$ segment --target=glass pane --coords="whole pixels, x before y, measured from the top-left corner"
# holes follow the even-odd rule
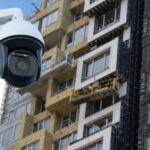
[[[114,22],[115,16],[115,9],[111,10],[113,11],[108,12],[105,16],[105,21],[104,25],[106,26]]]
[[[95,32],[97,32],[103,29],[103,26],[104,16],[100,16],[100,17],[96,19],[95,24]]]
[[[10,112],[9,115],[9,121],[12,121],[15,117],[15,110],[14,110]]]
[[[68,33],[67,40],[67,46],[66,47],[68,48],[73,45],[73,32],[69,34]]]
[[[52,14],[49,14],[46,18],[46,28],[50,26],[52,21]]]
[[[97,150],[102,150],[102,145],[103,147],[102,142],[99,142],[97,145]]]
[[[58,9],[57,11],[53,12],[51,20],[51,24],[53,24],[57,22],[58,16]]]
[[[28,148],[28,150],[32,150],[32,145],[29,145]]]
[[[49,131],[50,123],[50,119],[48,118],[43,122],[45,123],[44,127]]]
[[[120,7],[121,6],[117,7],[116,12],[116,20],[119,20],[120,18]]]
[[[90,26],[86,25],[85,28],[85,35],[84,39],[86,39],[88,36],[88,27]]]
[[[105,55],[101,56],[95,59],[94,62],[93,69],[93,73],[94,75],[99,73],[103,71],[104,71],[104,62],[105,64],[104,60],[104,56]]]
[[[72,78],[68,80],[67,83],[67,87],[71,87],[73,82],[73,79]]]
[[[18,138],[19,132],[20,124],[19,124],[15,126],[14,137],[15,142]]]
[[[92,135],[90,134],[94,133],[94,126],[92,125],[90,126],[88,126],[88,135]]]
[[[93,73],[92,69],[93,71],[93,66],[92,68],[93,65],[92,61],[87,64],[87,69],[86,76],[88,77],[92,76]]]
[[[77,139],[77,132],[75,133],[73,133],[73,137],[72,142],[76,141]]]
[[[150,136],[147,136],[146,139],[146,150],[150,150]]]
[[[68,137],[64,137],[66,138],[61,139],[61,143],[60,147],[61,149],[68,146],[69,145],[69,141]]]
[[[31,107],[31,103],[28,103],[26,107],[27,107],[26,110],[27,113],[30,114]]]
[[[58,91],[62,91],[66,89],[66,84],[67,84],[65,80],[64,82],[60,83],[58,90]]]
[[[47,0],[46,3],[46,7],[50,6],[52,4],[51,1],[53,0]]]
[[[17,107],[16,114],[16,118],[20,117],[23,112],[25,112],[25,107],[27,106],[24,105],[22,106],[18,108]]]
[[[36,132],[38,129],[38,123],[35,123],[33,127],[33,132]]]
[[[51,149],[55,150],[59,150],[59,141],[57,141],[53,144],[53,148]]]
[[[13,128],[10,128],[4,131],[3,140],[2,146],[5,147],[7,147],[12,144],[13,134]]]
[[[27,147],[25,147],[21,150],[28,150]]]
[[[2,145],[2,140],[3,132],[1,132],[0,135],[0,148]]]
[[[107,125],[110,125],[112,122],[112,115],[111,115],[107,117]]]
[[[71,118],[70,119],[71,123],[75,122],[76,120],[76,110],[72,112],[71,113]]]
[[[33,149],[31,150],[38,150],[38,144],[39,146],[38,142],[37,142],[33,144]]]
[[[113,103],[113,98],[114,97],[111,96],[107,97],[103,99],[102,100],[102,109],[106,108],[112,105]]]
[[[69,119],[70,121],[69,115],[65,115],[62,119],[61,127],[63,128],[64,127],[68,126],[70,124]]]
[[[100,101],[99,100],[97,101],[87,103],[86,113],[86,117],[87,117],[99,111],[100,109]]]
[[[109,67],[109,62],[110,54],[108,54],[110,53],[106,54],[105,59],[105,69]]]
[[[84,40],[85,28],[85,26],[75,31],[75,35],[74,44],[75,45],[79,43]]]
[[[95,130],[95,132],[99,130],[102,130],[106,125],[106,119],[102,119],[104,120],[101,120],[95,123],[96,129],[98,130]]]

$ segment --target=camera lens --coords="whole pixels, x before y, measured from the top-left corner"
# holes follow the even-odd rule
[[[12,85],[16,85],[17,87],[26,86],[36,81],[36,79],[38,72],[39,67],[37,59],[34,54],[26,50],[27,51],[20,49],[16,49],[18,50],[13,50],[8,56],[8,75],[6,80]]]
[[[17,60],[19,61],[16,62],[16,68],[20,70],[25,71],[29,70],[30,66],[29,60],[28,62],[27,59],[21,58]]]

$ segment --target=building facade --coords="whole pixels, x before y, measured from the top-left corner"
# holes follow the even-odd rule
[[[143,119],[143,111],[148,110],[149,106],[144,104],[146,97],[144,93],[147,81],[143,79],[148,73],[148,64],[146,69],[144,59],[149,53],[148,48],[143,44],[147,38],[149,32],[145,31],[149,24],[147,20],[148,7],[150,5],[141,0],[107,0],[42,0],[40,11],[26,18],[37,27],[42,33],[46,46],[43,58],[43,68],[42,75],[39,81],[26,88],[18,89],[8,86],[4,102],[0,131],[0,149],[5,150],[100,150],[149,150],[149,139],[148,129],[145,130]],[[146,21],[143,29],[143,20],[144,16]],[[145,49],[145,53],[141,52]]]

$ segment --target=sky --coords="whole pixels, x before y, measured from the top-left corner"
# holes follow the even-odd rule
[[[31,14],[33,12],[37,10],[32,6],[32,2],[33,2],[38,6],[36,7],[40,8],[41,2],[41,0],[0,0],[0,9],[15,8],[20,8],[22,9],[24,14],[24,18],[25,18]]]
[[[41,0],[0,0],[0,9],[14,8],[18,8],[22,9],[24,15],[24,19],[25,18],[31,14],[35,11],[37,10],[33,7],[32,2],[34,2],[38,8],[40,8],[41,2]],[[3,97],[4,87],[5,83],[4,80],[0,79],[0,103],[1,105],[2,95]]]

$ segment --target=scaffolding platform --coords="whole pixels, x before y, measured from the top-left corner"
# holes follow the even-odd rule
[[[108,79],[97,83],[97,85],[92,85],[87,88],[83,89],[76,90],[78,91],[72,90],[72,91],[70,95],[70,102],[74,105],[78,105],[86,102],[93,101],[97,100],[102,98],[113,94],[117,92],[119,87],[119,82],[117,78],[111,78],[113,79]]]

